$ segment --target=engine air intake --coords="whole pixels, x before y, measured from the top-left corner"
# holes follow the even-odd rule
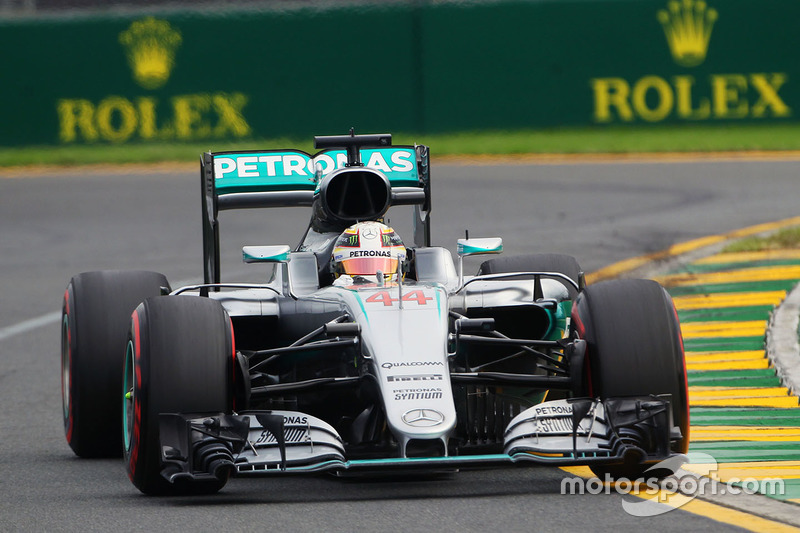
[[[351,167],[335,171],[325,178],[321,184],[319,196],[317,200],[323,211],[325,220],[331,223],[348,226],[355,222],[380,218],[388,210],[391,197],[391,187],[387,178],[379,171],[363,167]]]

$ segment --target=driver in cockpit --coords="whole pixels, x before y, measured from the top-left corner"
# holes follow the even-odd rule
[[[401,266],[406,258],[407,252],[398,234],[391,228],[380,222],[370,221],[356,223],[348,228],[338,237],[332,253],[331,262],[335,278],[334,285],[345,286],[363,282],[382,283],[389,281],[396,281]]]

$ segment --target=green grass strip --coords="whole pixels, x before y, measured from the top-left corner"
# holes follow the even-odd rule
[[[701,274],[706,273],[723,272],[727,272],[745,269],[778,266],[788,266],[800,264],[800,260],[796,259],[777,259],[775,260],[750,260],[739,262],[716,263],[710,264],[690,264],[672,272],[672,274],[683,273]],[[793,249],[798,246],[792,246]]]
[[[768,305],[763,306],[754,306],[732,307],[705,309],[677,311],[681,323],[700,322],[737,321],[768,320],[774,306]]]
[[[800,420],[800,408],[789,408],[791,409],[779,408],[747,407],[691,407],[691,415],[696,415],[735,416],[746,415],[754,417],[767,417],[778,414],[784,417],[794,417]]]
[[[797,280],[776,280],[774,281],[760,281],[733,283],[694,285],[668,287],[668,291],[673,297],[726,292],[750,292],[786,290],[790,290],[797,284]]]
[[[692,425],[706,426],[715,425],[767,426],[800,427],[800,409],[775,409],[753,408],[703,408],[690,408],[690,417]]]
[[[780,417],[755,419],[747,417],[722,417],[700,416],[691,416],[691,426],[740,426],[751,427],[768,426],[791,427],[800,427],[800,420],[793,418],[786,418]]]
[[[754,461],[777,461],[800,460],[800,442],[792,441],[771,442],[767,441],[703,441],[690,443],[690,451],[709,453],[719,463]]]
[[[780,387],[781,381],[775,373],[775,368],[761,368],[752,370],[722,370],[700,371],[690,371],[686,373],[689,381],[689,385],[693,387],[733,387],[737,388],[750,387]]]
[[[800,227],[792,227],[782,229],[765,237],[754,236],[735,241],[727,245],[722,251],[725,252],[750,252],[777,249],[797,248],[800,244]]]
[[[707,377],[705,378],[759,378],[774,377],[776,374],[775,370],[771,368],[764,369],[732,370],[710,371],[688,371],[687,374],[690,380],[693,378]]]
[[[719,463],[753,462],[762,461],[795,461],[800,460],[800,451],[790,449],[771,451],[767,452],[762,450],[739,450],[731,449],[722,450],[714,448],[704,449],[698,449],[690,446],[690,451],[701,451],[710,455]],[[800,443],[795,443],[796,447]]]
[[[745,377],[743,378],[711,378],[699,377],[695,378],[689,377],[688,382],[690,386],[749,388],[747,387],[757,388],[780,387],[780,379],[776,376],[772,377],[752,378]]]
[[[700,338],[684,339],[684,346],[686,351],[743,351],[760,350],[764,348],[765,340],[763,336],[757,336],[755,337],[706,337]]]
[[[782,150],[800,150],[800,124],[728,124],[715,125],[682,125],[554,128],[531,130],[465,132],[448,134],[423,134],[392,132],[394,144],[425,144],[430,146],[432,156],[447,155],[559,153],[563,154],[594,153],[700,152],[713,151]],[[0,148],[0,166],[10,166],[40,164],[63,165],[173,161],[197,161],[201,152],[210,151],[257,149],[297,149],[314,153],[310,135],[306,138],[285,138],[255,139],[244,141],[206,141],[182,143],[142,143],[14,147]]]
[[[773,494],[766,493],[765,495],[771,498],[779,500],[783,500],[796,499],[800,498],[800,479],[782,479],[782,490]],[[762,481],[762,486],[765,484]]]

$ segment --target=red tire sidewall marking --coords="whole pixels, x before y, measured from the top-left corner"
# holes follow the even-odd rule
[[[132,326],[134,350],[134,404],[133,413],[134,421],[129,454],[128,470],[130,479],[133,480],[136,473],[137,464],[141,447],[142,429],[142,409],[141,407],[142,387],[140,327],[138,312],[135,309],[132,315]]]
[[[64,311],[67,318],[67,324],[66,333],[67,337],[66,342],[68,372],[69,378],[69,385],[65,388],[63,369],[61,378],[62,394],[62,402],[66,391],[68,398],[68,410],[65,422],[65,432],[68,443],[72,444],[72,440],[74,424],[73,422],[74,386],[71,328],[69,288],[66,288],[64,296]]]
[[[686,361],[684,344],[677,310],[673,301],[672,305],[672,309],[678,329],[676,333],[679,341],[681,355],[683,368],[683,375],[682,376],[684,388],[686,417],[687,422],[686,427],[686,434],[684,437],[684,445],[686,449],[685,451],[688,452],[688,446],[690,435],[690,408],[689,401],[688,378],[688,374],[686,366]]]

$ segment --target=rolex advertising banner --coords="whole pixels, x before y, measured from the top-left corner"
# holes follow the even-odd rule
[[[0,20],[0,67],[4,81],[0,86],[0,146],[180,141],[214,141],[340,133],[354,126],[358,132],[381,131],[420,133],[569,126],[793,121],[800,106],[800,64],[793,56],[800,42],[795,26],[800,17],[800,3],[795,0],[547,0],[475,2],[419,2],[275,9],[271,10],[155,11],[144,14],[45,16]],[[214,142],[209,148],[224,149],[224,142]]]

